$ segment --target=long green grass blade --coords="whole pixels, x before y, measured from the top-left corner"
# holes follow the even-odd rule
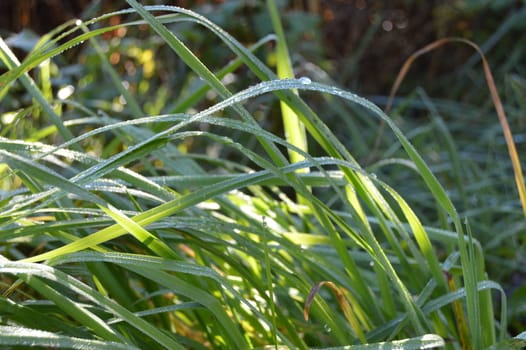
[[[121,318],[146,336],[169,349],[184,349],[173,338],[164,332],[138,317],[126,309],[91,288],[85,284],[67,275],[62,272],[45,265],[20,262],[4,262],[0,266],[0,272],[14,274],[20,276],[34,276],[42,279],[51,280],[84,297],[101,307],[106,311],[112,313],[117,317]],[[41,281],[36,279],[29,280],[25,283],[34,283],[31,281]],[[38,282],[39,288],[46,285],[42,282]],[[79,314],[76,312],[72,312],[71,317]]]
[[[294,74],[286,41],[285,35],[276,4],[274,0],[268,0],[266,1],[273,28],[277,36],[276,58],[277,62],[277,75],[279,79],[289,79],[294,78]],[[304,151],[308,151],[305,128],[294,111],[284,101],[280,101],[282,117],[286,140]],[[303,160],[302,156],[290,150],[289,155],[291,162],[295,162]]]
[[[131,350],[138,349],[137,347],[113,342],[107,342],[91,339],[76,338],[67,336],[59,335],[49,332],[22,327],[6,326],[0,326],[0,342],[3,346],[32,347],[37,346],[51,348],[70,349],[111,350]]]

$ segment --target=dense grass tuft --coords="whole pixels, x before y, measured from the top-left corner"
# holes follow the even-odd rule
[[[458,125],[448,125],[438,111],[460,112],[467,106],[433,100],[422,90],[398,103],[389,115],[369,100],[314,77],[295,79],[274,1],[267,3],[276,33],[247,48],[208,19],[189,10],[168,6],[143,6],[134,0],[127,0],[131,8],[83,21],[68,23],[40,39],[21,63],[0,37],[0,56],[8,71],[0,77],[0,95],[8,102],[21,95],[31,102],[3,113],[0,135],[0,220],[1,250],[0,344],[4,347],[36,347],[110,349],[419,349],[436,348],[457,349],[520,348],[526,340],[508,335],[508,296],[500,283],[489,278],[488,260],[511,265],[490,251],[507,238],[483,236],[492,223],[479,221],[477,210],[499,216],[499,208],[469,206],[469,195],[480,191],[479,202],[490,203],[485,191],[496,186],[479,173],[479,163],[462,164],[464,156],[452,134]],[[211,68],[180,33],[187,29],[212,36],[236,58],[222,67]],[[417,105],[431,112],[431,123],[414,129],[392,119]],[[258,56],[264,44],[277,39],[278,75]],[[361,151],[374,143],[377,128],[382,122],[387,128],[365,168]],[[67,65],[62,57],[71,50],[81,50],[85,66]],[[269,106],[277,101],[285,132],[275,131]],[[508,205],[512,218],[521,217],[520,196],[511,196]],[[496,175],[513,185],[510,160]],[[517,222],[505,237],[516,239],[525,227]],[[512,160],[520,193],[521,175],[518,157]],[[124,71],[112,61],[127,55]],[[106,25],[108,18],[122,18],[118,25]],[[50,71],[55,71],[54,89],[49,84]],[[438,137],[441,148],[429,150]],[[109,42],[100,35],[116,35]],[[132,33],[148,37],[134,40]]]

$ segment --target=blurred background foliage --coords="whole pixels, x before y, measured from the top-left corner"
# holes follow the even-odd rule
[[[520,69],[523,56],[522,48],[516,53],[515,48],[523,46],[526,39],[522,34],[526,26],[526,12],[523,1],[513,0],[490,1],[486,0],[463,0],[431,1],[403,0],[381,1],[351,0],[282,0],[277,2],[283,11],[287,38],[297,69],[307,62],[314,62],[322,67],[340,84],[363,94],[385,94],[389,91],[397,71],[408,56],[422,46],[444,36],[457,36],[472,40],[491,53],[488,57],[495,67]],[[115,10],[127,7],[124,1],[62,0],[24,0],[20,1],[5,1],[0,4],[0,30],[3,38],[26,29],[42,35],[72,18],[88,18]],[[185,0],[173,1],[151,0],[141,2],[150,5],[158,4],[173,5],[192,9],[208,17],[243,43],[253,43],[272,31],[264,1],[250,0]],[[449,82],[453,73],[461,69],[471,68],[478,60],[468,48],[456,47],[445,49],[421,60],[413,69],[413,74],[408,78],[425,86],[432,91],[450,97],[451,93]],[[221,62],[231,58],[229,51],[213,44],[211,36],[188,25],[184,34],[201,56]],[[125,30],[104,36],[106,40],[116,38],[115,43],[125,36]],[[461,84],[455,84],[458,91],[472,91]],[[135,45],[149,47],[149,42]],[[436,78],[441,78],[441,84],[436,83]],[[114,25],[119,18],[112,18]],[[112,63],[117,63],[115,56]]]
[[[352,0],[284,0],[279,2],[295,74],[348,89],[371,100],[382,107],[400,68],[409,55],[430,42],[449,35],[473,40],[484,50],[491,66],[521,155],[526,154],[526,2],[516,0],[462,0],[432,1],[404,0],[380,1]],[[521,302],[526,295],[525,223],[518,207],[516,190],[510,178],[511,168],[501,130],[491,103],[478,57],[470,48],[456,44],[450,44],[417,60],[401,87],[392,116],[424,156],[446,188],[463,216],[467,218],[486,252],[490,278],[501,282],[510,294],[511,311],[519,315],[525,310]],[[127,89],[138,98],[139,108],[148,115],[187,111],[179,102],[202,83],[174,53],[145,26],[120,28],[97,39],[103,54],[120,74]],[[324,119],[360,162],[384,177],[414,204],[413,208],[430,222],[439,222],[443,218],[431,216],[435,204],[419,190],[423,186],[406,167],[384,169],[378,159],[394,159],[402,153],[393,135],[385,135],[379,148],[380,157],[371,160],[370,154],[377,136],[378,122],[358,108],[315,95],[310,102],[324,109]],[[129,116],[134,106],[127,105],[105,72],[100,56],[93,45],[79,45],[31,73],[40,85],[50,80],[49,90],[61,98],[73,93],[86,107],[116,116]],[[90,18],[128,6],[122,1],[65,0],[0,1],[0,34],[22,60],[42,35],[70,19]],[[147,5],[173,5],[189,8],[209,18],[248,47],[273,31],[264,0],[141,1]],[[213,71],[218,71],[236,57],[207,30],[189,22],[170,25],[201,60]],[[2,99],[0,135],[13,138],[24,128],[43,128],[40,137],[58,137],[45,129],[37,112],[14,126],[6,127],[21,109],[31,106],[31,98],[22,87],[14,85]],[[247,107],[269,131],[280,132],[279,105],[265,95],[252,99]],[[84,146],[95,154],[106,157],[126,146],[122,140],[104,139],[104,135]],[[259,81],[245,67],[225,76],[232,91],[238,91]],[[185,145],[188,151],[205,150],[209,155],[236,158],[218,145],[200,144],[193,140]],[[275,62],[274,42],[269,42],[255,53],[272,67]],[[524,328],[524,321],[511,315],[511,330],[514,334]],[[203,108],[217,102],[218,96],[210,91],[199,107]],[[109,19],[105,25],[119,24],[123,18],[117,16]],[[79,110],[65,107],[63,118]],[[462,170],[451,170],[458,163]],[[446,135],[435,132],[446,129]],[[458,180],[468,185],[459,187]]]

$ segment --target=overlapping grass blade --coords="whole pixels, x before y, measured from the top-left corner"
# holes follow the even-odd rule
[[[42,264],[36,264],[21,262],[11,262],[3,261],[0,267],[0,273],[6,273],[13,274],[25,280],[30,285],[38,281],[36,285],[42,293],[45,289],[57,294],[57,298],[53,298],[55,302],[66,302],[65,297],[41,281],[41,279],[52,280],[73,292],[78,294],[86,298],[102,308],[106,311],[112,313],[117,317],[121,318],[146,336],[169,349],[183,349],[175,339],[160,330],[153,325],[135,316],[128,310],[94,290],[85,284],[69,276],[62,272]],[[79,317],[81,308],[67,310],[72,317]],[[94,320],[94,315],[90,316],[85,309],[84,314]],[[27,278],[27,276],[39,277],[34,279]],[[114,339],[123,341],[118,337],[111,337]],[[74,307],[73,302],[69,306]],[[111,333],[106,333],[108,337]]]
[[[4,346],[28,346],[32,347],[36,346],[57,348],[62,349],[80,349],[101,350],[105,349],[112,350],[134,350],[139,348],[134,346],[117,343],[91,339],[77,338],[72,337],[44,331],[21,327],[5,326],[0,326],[0,343]]]
[[[373,343],[365,345],[358,345],[328,348],[324,348],[324,350],[394,350],[398,350],[396,349],[405,350],[430,349],[445,346],[445,341],[439,336],[432,334],[426,334],[421,336],[408,339],[393,341],[389,342]]]

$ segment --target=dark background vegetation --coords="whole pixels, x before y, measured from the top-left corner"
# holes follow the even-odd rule
[[[342,0],[293,0],[280,2],[291,55],[297,76],[306,75],[325,79],[366,97],[382,107],[398,71],[409,55],[430,42],[448,36],[470,39],[485,50],[501,93],[508,97],[505,101],[513,131],[516,135],[520,154],[524,157],[526,145],[524,108],[526,67],[526,6],[523,1],[502,0],[498,1],[437,1],[397,0],[388,1]],[[469,207],[456,203],[466,212],[477,207],[505,206],[517,196],[512,183],[501,178],[502,170],[496,169],[494,160],[506,161],[506,154],[486,87],[479,59],[470,48],[456,44],[450,44],[417,60],[401,87],[400,96],[412,95],[417,87],[424,88],[428,96],[482,108],[483,113],[443,115],[454,138],[459,134],[458,147],[473,164],[469,170],[477,174],[486,173],[495,180],[487,198],[482,192]],[[62,0],[0,0],[0,35],[6,39],[26,29],[40,35],[73,18],[88,18],[128,6],[124,1]],[[205,15],[246,45],[252,44],[272,30],[263,1],[240,0],[220,1],[143,1],[142,4],[165,4],[190,8]],[[491,254],[488,259],[490,277],[500,281],[519,300],[526,291],[515,292],[523,288],[525,265],[523,239],[505,244],[497,248],[492,245],[492,236],[506,228],[497,226],[507,213],[505,209],[496,213],[471,213],[472,223]],[[193,28],[181,26],[189,45],[204,62],[219,68],[232,58],[231,53],[212,38]],[[104,36],[105,40],[120,39],[120,49],[140,45],[157,48],[154,59],[159,63],[172,60],[174,55],[156,43],[144,28],[140,28],[130,41],[125,40],[126,32],[115,32]],[[173,65],[157,64],[151,85],[144,90],[141,97],[143,103],[148,103],[149,95],[163,86],[176,86],[174,77],[186,68],[174,61]],[[426,112],[419,109],[411,109],[405,114],[403,127],[408,132],[427,123]],[[111,60],[134,83],[132,71],[139,66],[138,61],[117,52]],[[472,149],[474,130],[493,130],[485,149]],[[80,48],[65,53],[64,61],[76,56],[82,63],[96,64],[82,57],[89,54]],[[5,99],[2,109],[17,108],[23,99]],[[431,142],[429,151],[422,150],[432,164],[436,144]],[[510,325],[513,333],[519,332],[525,323],[516,321]],[[259,55],[272,65],[271,48]],[[503,197],[490,199],[492,191],[504,193]],[[495,225],[476,224],[479,219],[485,222],[495,221]],[[17,53],[21,59],[25,51],[20,47]],[[159,112],[169,110],[173,105],[159,108]],[[277,128],[278,121],[269,123],[271,128]],[[73,79],[74,73],[61,79]],[[88,101],[91,92],[84,91]],[[351,139],[348,143],[350,149],[354,146]],[[334,123],[333,127],[336,131],[340,126]],[[105,90],[102,85],[97,94]],[[119,48],[110,46],[110,51]]]
[[[439,38],[455,36],[469,39],[481,45],[493,36],[504,36],[491,47],[489,58],[496,67],[506,62],[510,66],[524,61],[509,61],[508,53],[516,47],[525,45],[523,15],[502,28],[503,24],[512,17],[524,11],[523,2],[510,0],[492,1],[460,1],[456,0],[438,1],[394,0],[386,1],[345,0],[294,0],[280,2],[286,10],[285,22],[291,51],[302,59],[320,64],[340,84],[364,94],[387,94],[398,70],[406,58],[419,48]],[[70,19],[105,13],[114,10],[127,7],[124,1],[62,0],[9,0],[0,2],[0,28],[3,36],[26,29],[43,34]],[[264,1],[230,0],[196,0],[162,1],[143,1],[143,3],[172,5],[194,9],[211,17],[220,25],[240,40],[248,43],[256,41],[262,34],[271,30],[270,23],[261,20],[265,6]],[[467,62],[473,66],[475,59],[467,60],[474,54],[468,47],[448,47],[418,61],[408,79],[446,96],[451,94],[448,79],[451,73],[464,67]],[[518,73],[524,69],[523,65],[514,67]],[[465,91],[465,86],[461,84],[455,88]],[[436,79],[440,79],[442,84],[436,84]]]

